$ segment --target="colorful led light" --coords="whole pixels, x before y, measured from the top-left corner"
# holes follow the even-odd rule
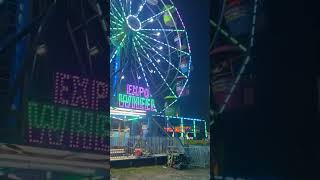
[[[107,83],[100,81],[90,80],[87,78],[83,78],[81,77],[57,72],[55,78],[54,102],[58,104],[66,105],[75,107],[79,107],[87,109],[96,110],[106,110],[104,106],[101,106],[101,103],[107,100],[108,96],[108,87]],[[91,99],[89,95],[91,90]]]
[[[172,9],[173,8],[175,7],[172,6],[162,11],[147,19],[141,22],[142,26],[145,22],[152,20],[151,19],[157,18],[156,17],[160,16],[166,12]]]
[[[147,18],[148,13],[144,13],[143,16],[139,16],[140,12],[145,10],[146,1],[138,1],[128,0],[124,7],[123,1],[119,0],[112,0],[111,16],[111,20],[117,23],[111,23],[111,33],[114,37],[118,37],[112,45],[110,63],[113,62],[112,66],[116,68],[117,60],[116,55],[121,51],[122,55],[127,57],[134,62],[132,66],[124,66],[122,74],[126,74],[126,79],[131,79],[130,74],[126,73],[129,70],[133,71],[132,75],[139,80],[139,84],[143,84],[148,87],[152,85],[156,90],[154,95],[158,96],[162,94],[168,94],[170,89],[172,96],[180,97],[183,91],[179,92],[173,91],[177,79],[169,74],[175,74],[178,72],[170,72],[172,71],[177,71],[188,80],[191,70],[191,55],[190,46],[188,42],[188,37],[182,20],[174,5],[159,4],[155,4],[155,6],[147,6],[151,11],[153,7],[156,7],[155,11]],[[169,18],[174,21],[179,20],[179,22],[174,22],[175,27],[170,28],[167,24],[161,25],[162,21],[158,18],[163,15],[170,16]],[[169,40],[176,36],[168,36],[175,33],[180,34],[186,39],[178,45]],[[189,63],[185,66],[190,65],[182,73],[179,64],[182,58],[187,59]],[[163,69],[166,62],[173,67],[170,71]],[[120,37],[124,36],[127,35],[127,38],[123,38],[125,45],[121,46],[119,45]],[[188,81],[186,79],[185,84],[181,84],[181,89],[185,88]],[[159,24],[150,24],[156,21],[160,23],[160,27],[154,26]],[[149,58],[145,57],[146,53],[142,49],[148,52]],[[125,107],[129,105],[125,103],[120,107]],[[123,50],[128,46],[132,47],[127,50]],[[115,68],[113,68],[114,73],[119,71]],[[158,80],[162,80],[165,82],[157,83]],[[116,81],[116,86],[122,81]],[[178,17],[172,17],[172,15],[178,15]],[[114,92],[114,98],[118,98]],[[160,88],[156,87],[159,83]],[[131,18],[131,24],[128,20]],[[111,90],[116,91],[114,87]],[[164,5],[164,9],[160,6]],[[121,28],[117,25],[121,24]],[[143,41],[142,45],[139,41]],[[157,67],[149,67],[153,65]],[[123,20],[128,22],[123,23]]]
[[[171,91],[172,95],[174,95],[176,97],[175,93],[174,92],[170,86],[166,81],[164,77],[157,67],[152,60],[153,59],[154,59],[153,57],[148,54],[143,46],[142,47],[140,43],[137,39],[136,37],[135,41],[136,40],[139,45],[139,46],[146,55],[148,59],[151,63],[154,68],[155,68],[158,73],[158,74],[162,79],[165,83],[170,91]],[[167,62],[169,62],[168,60]],[[171,64],[170,62],[169,64]]]
[[[139,31],[141,28],[141,23],[137,16],[131,15],[130,15],[126,17],[126,22],[129,28],[134,31]],[[133,20],[137,26],[138,27],[134,27],[132,24]]]
[[[69,147],[72,149],[106,152],[107,148],[108,126],[109,120],[108,116],[104,114],[85,111],[73,108],[60,107],[49,104],[42,104],[34,102],[28,102],[28,124],[29,128],[28,135],[28,142],[35,144],[50,145],[57,147]],[[66,127],[70,127],[67,130]]]
[[[225,99],[223,104],[219,110],[219,113],[223,113],[226,107],[229,102],[230,99],[233,94],[233,93],[237,86],[239,81],[240,81],[242,75],[245,70],[247,65],[251,59],[250,55],[247,55],[247,56],[241,67],[240,71],[238,73],[236,78],[234,82]],[[254,3],[254,10],[252,20],[252,25],[250,41],[250,49],[253,47],[254,43],[255,32],[256,18],[258,0],[255,0]]]
[[[179,137],[184,137],[184,122],[182,117],[180,120],[181,128],[180,126],[181,130],[181,136]]]
[[[196,122],[197,121],[193,120],[193,127],[194,137],[196,137],[196,124],[195,126]]]
[[[187,78],[187,75],[186,75],[182,72],[173,64],[168,60],[158,51],[154,48],[142,38],[139,36],[138,35],[136,39],[135,37],[135,39],[139,45],[139,48],[140,46],[143,50],[143,53],[144,51],[147,55],[148,59],[149,58],[154,56],[151,56],[147,53],[146,53],[145,49],[142,45],[137,38],[138,38],[151,49],[164,60],[172,67],[176,70],[183,76]]]
[[[118,96],[118,104],[120,108],[135,109],[149,111],[155,111],[155,101],[154,99],[141,97],[129,95],[119,93]]]
[[[197,121],[201,122],[205,122],[207,120],[192,118],[183,117],[175,116],[168,116],[157,114],[158,115],[154,115],[152,116],[165,118],[174,119],[179,119],[183,118],[184,120]]]
[[[205,136],[207,139],[208,135],[207,128],[207,124],[205,120],[204,124],[205,122]]]
[[[149,84],[147,79],[145,71],[141,62],[140,56],[139,56],[137,48],[135,42],[133,41],[134,48],[138,59],[139,64],[142,70],[143,75],[147,86],[149,89]]]
[[[182,53],[186,55],[190,55],[188,52],[182,51],[172,46],[162,42],[147,35],[143,34],[139,32],[136,33],[139,34],[139,35],[151,40],[152,40],[160,44],[172,49]],[[161,47],[163,48],[162,45]]]

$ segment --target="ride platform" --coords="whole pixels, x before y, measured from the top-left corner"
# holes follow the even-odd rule
[[[110,161],[112,169],[113,168],[120,168],[139,167],[143,166],[160,165],[165,165],[167,161],[167,154],[153,154],[155,155],[145,156],[146,157],[142,156],[138,157],[134,156],[127,156],[111,157],[111,161]]]

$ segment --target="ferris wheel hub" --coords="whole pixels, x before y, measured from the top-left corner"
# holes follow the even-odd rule
[[[139,31],[141,28],[141,23],[137,16],[131,15],[130,15],[126,17],[126,22],[129,28],[134,31]]]

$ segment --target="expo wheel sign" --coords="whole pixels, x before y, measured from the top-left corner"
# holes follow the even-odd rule
[[[171,0],[111,0],[110,7],[110,20],[111,26],[110,30],[111,34],[110,62],[111,92],[112,98],[111,102],[121,107],[160,112],[164,110],[164,97],[169,96],[173,96],[177,99],[188,94],[188,87],[191,68],[191,51],[185,26],[177,9]]]

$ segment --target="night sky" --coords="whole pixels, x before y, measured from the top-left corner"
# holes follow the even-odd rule
[[[262,159],[269,165],[269,170],[275,174],[306,176],[313,167],[312,162],[319,161],[319,154],[317,158],[313,152],[319,151],[319,145],[315,145],[319,124],[315,114],[316,102],[316,91],[315,73],[317,68],[319,73],[319,51],[317,50],[319,47],[318,35],[319,15],[317,7],[311,4],[294,2],[270,2],[266,1],[266,12],[268,19],[268,28],[266,32],[259,37],[257,57],[258,55],[259,59],[257,63],[257,74],[260,92],[259,107],[259,126],[256,122],[256,132],[260,132],[258,135]]]
[[[316,168],[320,161],[319,148],[319,118],[316,114],[316,73],[319,77],[319,21],[319,12],[314,4],[278,1],[264,1],[266,18],[266,30],[256,35],[254,64],[256,69],[256,105],[254,110],[238,117],[233,113],[227,126],[223,131],[227,136],[228,145],[224,151],[229,160],[228,166],[229,174],[240,175],[247,177],[262,176],[272,176],[287,177],[284,179],[309,179],[306,177],[318,177]]]
[[[176,0],[172,0],[178,10],[182,18],[187,30],[192,53],[193,69],[191,73],[190,90],[190,95],[186,97],[182,106],[184,112],[186,117],[203,118],[208,119],[209,105],[209,58],[208,54],[209,40],[209,23],[208,19],[209,15],[208,2],[207,0],[196,1]]]

